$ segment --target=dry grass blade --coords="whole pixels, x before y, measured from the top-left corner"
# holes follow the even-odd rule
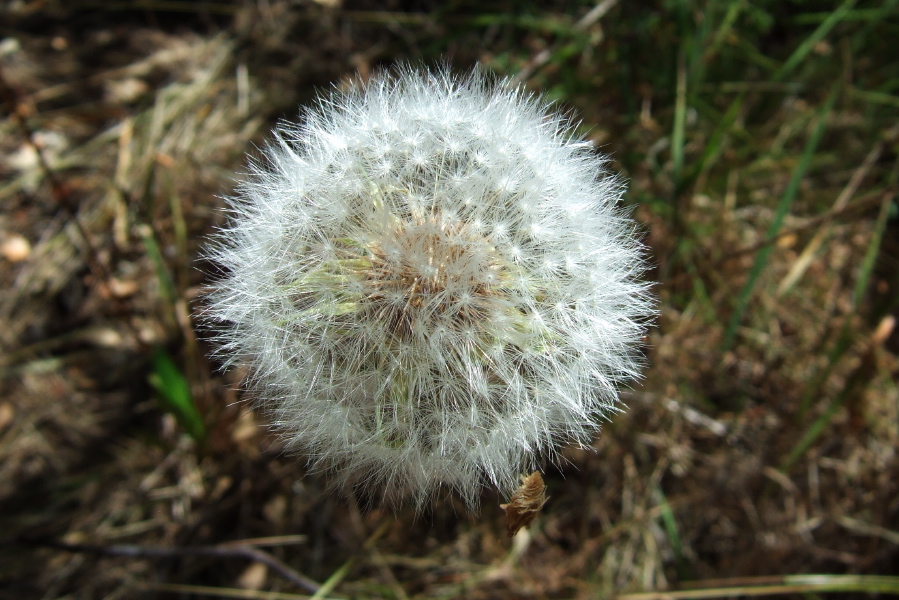
[[[312,596],[281,592],[274,592],[207,586],[147,582],[139,585],[144,590],[158,592],[168,592],[174,594],[185,594],[195,596],[219,598],[231,598],[241,600],[309,600]],[[322,600],[330,600],[326,598]]]
[[[781,578],[762,578],[758,583],[748,582],[744,579],[732,581],[733,586],[728,586],[729,581],[721,580],[714,583],[716,587],[660,592],[625,594],[617,596],[617,600],[668,600],[743,597],[756,597],[777,596],[785,594],[797,594],[844,593],[849,592],[894,594],[899,592],[899,577],[815,574],[805,575],[785,576]],[[773,579],[779,579],[779,583],[769,583]]]
[[[221,558],[234,557],[249,559],[265,565],[292,583],[313,593],[319,592],[321,585],[293,569],[269,553],[249,544],[245,541],[233,542],[211,546],[170,548],[127,545],[71,544],[66,542],[42,540],[30,540],[26,538],[8,543],[40,547],[53,548],[73,553],[87,553],[108,556],[165,558],[195,556],[205,556]]]
[[[782,196],[772,221],[769,226],[765,237],[769,240],[775,238],[781,228],[784,218],[795,200],[799,187],[825,129],[827,117],[837,97],[838,87],[834,87],[827,100],[822,106],[817,115],[817,123],[807,142],[800,159]],[[767,245],[759,250],[747,279],[738,296],[736,305],[724,333],[723,350],[730,350],[736,339],[737,329],[743,318],[758,278],[767,265],[773,246]]]
[[[862,182],[878,159],[883,149],[883,142],[878,142],[867,155],[864,161],[856,170],[848,183],[835,202],[822,227],[815,235],[791,267],[789,272],[782,280],[777,289],[776,295],[781,296],[791,289],[807,270],[816,252],[828,237],[832,227],[830,221],[838,214],[846,208],[849,201],[857,191]]]
[[[888,596],[899,592],[893,573],[899,557],[896,499],[899,494],[899,327],[899,232],[895,195],[899,189],[899,63],[893,60],[899,0],[833,2],[830,7],[774,0],[645,3],[596,0],[576,8],[557,0],[535,2],[511,12],[459,0],[398,0],[388,11],[358,0],[240,2],[168,0],[93,2],[0,1],[0,70],[15,97],[0,116],[0,526],[0,598],[207,597],[280,600],[308,599],[315,583],[321,598],[636,598]],[[247,170],[245,158],[280,119],[293,119],[317,90],[396,62],[435,64],[449,61],[458,73],[473,66],[540,88],[583,123],[581,130],[623,175],[657,270],[661,327],[648,333],[648,375],[588,450],[568,449],[543,476],[553,491],[552,510],[539,515],[539,533],[519,532],[510,542],[503,520],[489,517],[503,499],[484,493],[479,516],[443,497],[421,514],[358,510],[328,492],[266,429],[274,417],[251,407],[239,388],[246,372],[221,373],[192,321],[214,270],[197,252],[206,234],[224,223],[223,201]],[[207,430],[204,444],[196,444],[153,396],[151,348],[166,349]],[[11,544],[27,538],[117,548],[117,554]],[[729,352],[720,352],[739,290],[749,293]],[[816,119],[827,128],[811,148]],[[829,85],[840,89],[825,115]],[[214,548],[217,554],[189,554],[194,548]]]

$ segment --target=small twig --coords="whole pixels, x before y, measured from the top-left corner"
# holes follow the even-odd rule
[[[208,556],[221,558],[230,557],[244,558],[262,563],[299,587],[315,594],[321,588],[320,584],[297,571],[269,553],[244,541],[238,542],[228,542],[216,545],[178,548],[129,545],[112,545],[72,544],[56,540],[39,540],[19,539],[12,542],[32,546],[51,548],[74,553],[83,553],[110,556],[152,558],[166,558],[186,556]]]

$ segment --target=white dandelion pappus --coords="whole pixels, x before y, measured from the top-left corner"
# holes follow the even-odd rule
[[[473,507],[485,483],[509,493],[542,456],[554,460],[564,444],[589,445],[600,423],[616,410],[619,386],[640,376],[639,341],[655,310],[646,284],[638,280],[645,269],[635,224],[618,205],[624,187],[588,142],[574,136],[570,122],[537,97],[492,80],[478,71],[460,79],[444,71],[406,68],[324,96],[299,125],[284,125],[231,204],[232,223],[219,233],[209,255],[226,272],[215,285],[206,314],[226,363],[249,365],[256,396],[271,411],[288,447],[309,457],[312,466],[332,472],[342,484],[362,486],[392,502],[410,495],[420,505],[442,487],[454,490]]]

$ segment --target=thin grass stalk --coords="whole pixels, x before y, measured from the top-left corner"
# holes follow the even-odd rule
[[[853,333],[853,319],[872,275],[888,218],[892,195],[886,195],[876,225],[874,234],[869,244],[860,269],[860,274],[854,289],[851,313],[846,317],[837,342],[828,357],[828,364],[822,372],[815,380],[815,385],[809,389],[802,399],[799,412],[800,417],[807,413],[814,398],[818,396],[823,385],[832,373],[838,363],[852,345],[855,337]],[[842,390],[830,403],[824,413],[815,420],[781,465],[781,470],[785,472],[790,470],[824,432],[839,409],[850,396],[852,391],[863,382],[859,379],[863,374],[862,366],[856,370]]]
[[[728,586],[728,580],[720,581],[720,587],[657,592],[625,594],[617,596],[617,600],[677,600],[738,597],[736,596],[759,597],[789,594],[812,594],[850,592],[895,594],[899,593],[899,576],[810,574],[808,575],[789,575],[779,579],[777,583],[743,584]]]
[[[773,240],[777,235],[798,193],[800,184],[809,166],[826,127],[826,119],[836,99],[839,87],[835,86],[824,104],[818,112],[816,126],[806,145],[799,162],[778,205],[773,219],[766,233],[765,239]],[[722,350],[729,351],[735,342],[737,329],[742,321],[754,288],[766,265],[773,249],[773,245],[769,243],[759,250],[748,278],[739,295],[737,305],[726,328]]]
[[[845,0],[842,4],[828,16],[814,32],[802,42],[781,67],[774,72],[770,78],[774,81],[780,81],[787,77],[796,67],[804,62],[809,54],[820,41],[838,24],[846,17],[857,0]]]

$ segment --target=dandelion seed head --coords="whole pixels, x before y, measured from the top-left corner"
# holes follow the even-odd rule
[[[605,169],[605,159],[572,133],[570,123],[542,100],[477,72],[458,78],[443,70],[405,69],[329,95],[308,112],[299,125],[284,125],[232,202],[233,220],[218,236],[208,253],[226,272],[215,285],[207,311],[224,363],[250,366],[255,395],[270,411],[288,446],[345,485],[361,485],[391,501],[410,496],[421,505],[441,488],[454,490],[473,507],[485,484],[509,493],[543,458],[554,460],[565,444],[589,445],[601,422],[615,411],[619,387],[640,376],[639,342],[655,308],[641,277],[645,267],[633,223],[619,206],[623,184]]]

